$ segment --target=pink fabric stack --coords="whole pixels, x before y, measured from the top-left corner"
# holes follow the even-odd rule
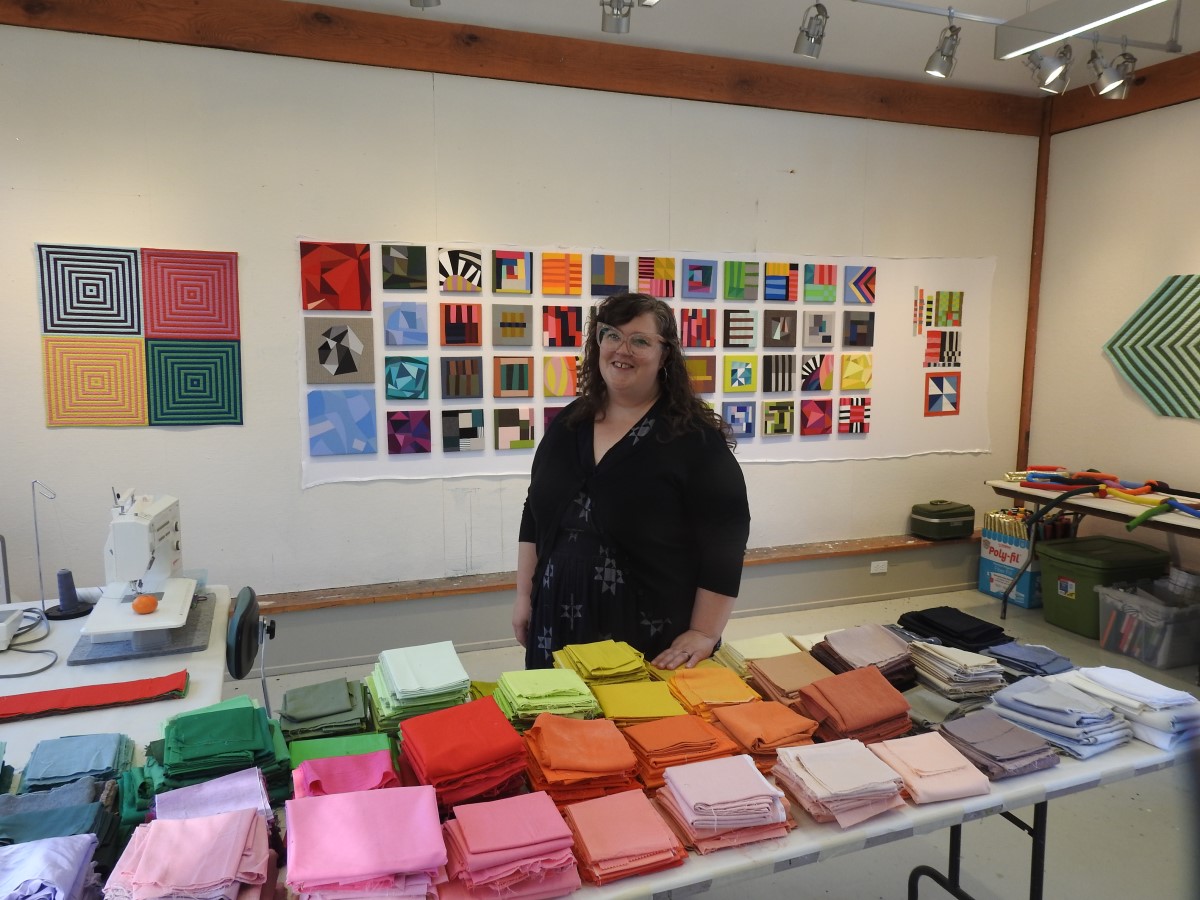
[[[275,854],[268,849],[267,821],[253,808],[214,815],[180,819],[157,819],[137,827],[103,889],[106,900],[156,900],[181,896],[196,900],[270,900],[274,897],[277,872]]]
[[[907,795],[918,804],[985,794],[990,793],[990,783],[987,777],[939,733],[932,732],[891,740],[881,741],[867,748],[902,777]]]
[[[575,848],[581,875],[591,883],[603,885],[622,878],[653,872],[683,864],[688,855],[687,851],[649,798],[641,790],[631,790],[568,805],[564,810],[564,815],[575,838]]]
[[[371,753],[304,760],[292,773],[295,797],[321,796],[352,791],[371,790],[401,786],[401,781],[393,766],[392,753],[388,750],[378,750]]]
[[[776,781],[818,822],[836,821],[842,828],[847,828],[894,808],[902,808],[905,804],[901,796],[901,778],[896,772],[876,757],[862,742],[852,739],[842,739],[814,745],[779,748],[779,761],[772,772]]]
[[[450,880],[438,887],[441,900],[492,900],[499,897],[530,900],[563,896],[579,889],[581,882],[572,850],[575,838],[552,800],[544,791],[509,798],[454,807],[454,818],[443,824],[448,856],[447,870]]]
[[[287,885],[303,900],[352,900],[356,897],[420,898],[426,900],[448,858],[438,814],[435,790],[428,785],[334,794],[288,800],[285,806],[288,862]]]

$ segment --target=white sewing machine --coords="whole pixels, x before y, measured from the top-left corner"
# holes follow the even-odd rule
[[[136,644],[153,645],[155,632],[165,641],[165,631],[182,626],[186,621],[197,583],[194,579],[178,577],[182,570],[181,534],[178,499],[170,496],[139,495],[130,490],[120,494],[114,493],[114,503],[104,553],[106,587],[80,632],[96,642],[130,640]],[[140,594],[152,594],[158,601],[157,609],[147,615],[133,612],[133,600]]]

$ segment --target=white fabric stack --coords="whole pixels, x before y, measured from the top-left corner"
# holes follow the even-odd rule
[[[100,896],[100,878],[93,865],[93,856],[98,844],[97,835],[90,833],[76,835],[53,837],[0,847],[0,896],[12,900],[97,900]]]
[[[1073,670],[1050,677],[1054,680],[1070,684],[1114,710],[1127,720],[1135,738],[1164,750],[1170,750],[1200,737],[1200,701],[1187,692],[1170,688],[1126,670],[1103,666]]]
[[[895,808],[906,806],[901,794],[902,780],[898,773],[876,757],[862,742],[854,739],[842,739],[819,744],[781,748],[777,751],[779,759],[772,772],[777,782],[818,822],[836,821],[843,829]]]
[[[470,693],[470,681],[451,640],[410,647],[391,649],[381,652],[369,682],[373,697],[386,721],[397,721],[466,702]]]
[[[1032,731],[1076,758],[1085,759],[1127,743],[1134,733],[1124,717],[1092,696],[1065,682],[1046,676],[1030,676],[1009,685],[993,695],[991,708],[999,715]]]
[[[987,697],[1004,687],[1005,683],[1002,666],[994,658],[958,648],[915,641],[909,648],[919,682],[953,700],[964,700]]]

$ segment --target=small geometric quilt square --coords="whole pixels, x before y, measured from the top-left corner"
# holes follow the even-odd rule
[[[681,345],[686,348],[712,348],[716,346],[716,310],[712,308],[681,308],[680,313],[680,331]]]
[[[138,338],[72,337],[43,337],[43,365],[46,400],[46,426],[143,426],[147,424],[146,368],[144,342]]]
[[[804,303],[832,303],[836,302],[837,278],[837,266],[833,264],[806,264],[804,268]]]
[[[736,438],[752,438],[755,434],[755,409],[756,405],[754,401],[724,401],[722,405],[722,417],[730,427],[732,435]]]
[[[543,358],[543,396],[548,397],[575,397],[577,392],[579,357],[574,355],[548,355]]]
[[[757,319],[756,314],[753,310],[739,309],[726,309],[724,313],[723,343],[725,348],[738,349],[754,349],[757,344]]]
[[[534,415],[535,411],[533,407],[520,407],[518,408],[503,408],[494,410],[494,435],[496,450],[531,449],[534,445]]]
[[[534,317],[532,305],[516,304],[493,304],[491,308],[492,328],[492,346],[518,346],[531,347],[533,343]]]
[[[682,298],[687,299],[706,299],[711,300],[716,298],[716,279],[717,261],[711,260],[689,259],[685,258],[682,262],[683,270],[683,285]]]
[[[802,339],[802,347],[809,349],[817,349],[834,346],[834,317],[832,313],[822,312],[804,312],[804,329]]]
[[[876,266],[854,266],[846,265],[844,269],[844,303],[849,304],[874,304],[876,297],[875,289],[876,275]]]
[[[793,435],[796,431],[796,417],[795,402],[791,400],[762,401],[762,435],[767,436],[774,436]]]
[[[871,386],[873,375],[873,355],[869,353],[843,353],[841,359],[841,369],[840,390],[868,390]]]
[[[485,449],[484,420],[484,409],[445,410],[441,411],[442,433],[442,448],[444,452],[461,452],[481,450]]]
[[[432,439],[431,426],[431,413],[427,410],[410,410],[406,411],[388,411],[387,416],[387,438],[389,455],[418,454],[427,454],[431,452]]]
[[[427,249],[425,245],[392,244],[386,243],[380,246],[382,284],[383,290],[412,291],[425,291],[428,287]]]
[[[302,289],[302,308],[306,310],[333,311],[367,311],[371,309],[370,244],[300,241],[300,258]]]
[[[926,333],[926,348],[923,363],[924,368],[956,368],[961,365],[961,332],[932,329]]]
[[[304,318],[307,384],[374,383],[374,351],[373,322],[370,318],[313,316]]]
[[[924,413],[925,417],[959,415],[961,400],[961,373],[925,373],[925,408]]]
[[[609,296],[629,291],[630,283],[630,268],[629,257],[606,254],[591,254],[591,296]]]
[[[843,312],[843,339],[845,347],[872,347],[874,340],[874,319],[875,315],[874,311],[847,310]]]
[[[792,393],[795,389],[796,365],[797,360],[795,354],[764,354],[762,358],[761,381],[761,388],[764,393]]]
[[[684,357],[684,363],[694,391],[702,394],[715,393],[717,389],[716,368],[716,357],[712,355],[689,355]]]
[[[801,400],[801,420],[800,433],[804,436],[831,434],[833,429],[832,400],[828,398],[813,398]]]
[[[377,453],[375,393],[372,389],[317,389],[307,392],[307,406],[309,452],[311,456],[364,455]]]
[[[758,384],[758,358],[754,355],[726,355],[723,360],[724,370],[724,377],[723,386],[725,392],[753,392],[757,390]]]
[[[482,251],[475,249],[443,249],[439,250],[438,260],[439,270],[439,288],[442,293],[482,293],[483,276]]]
[[[237,253],[143,249],[141,253],[146,338],[236,340],[240,337],[239,314],[238,260]]]
[[[963,303],[964,295],[962,291],[936,291],[934,303],[935,304],[933,325],[941,327],[962,327]]]
[[[415,301],[383,302],[384,328],[384,343],[388,346],[427,346],[429,338],[427,303]]]
[[[482,346],[482,304],[474,303],[441,303],[440,308],[441,342],[442,346]]]
[[[494,250],[493,255],[493,292],[507,294],[532,294],[533,270],[532,252],[516,250]]]
[[[731,261],[724,262],[724,286],[723,295],[725,300],[752,302],[757,301],[759,296],[760,274],[760,263],[750,261]]]
[[[762,347],[767,348],[795,348],[797,341],[797,311],[789,309],[782,310],[768,309],[763,311],[763,334]]]
[[[583,346],[583,314],[582,307],[574,306],[542,306],[543,330],[543,346],[575,348]]]
[[[534,392],[533,379],[533,371],[534,357],[530,356],[513,357],[507,356],[496,356],[493,361],[493,396],[499,398],[511,398],[532,397]]]
[[[201,425],[242,424],[242,408],[240,354],[240,341],[220,341],[146,340],[147,375],[150,425]]]
[[[141,276],[138,250],[123,248],[38,244],[42,329],[44,334],[81,334],[140,335],[142,330]]]
[[[794,263],[778,262],[769,262],[764,264],[764,300],[771,302],[797,302],[799,295],[799,265]]]
[[[871,402],[871,397],[858,397],[846,398],[840,398],[838,418],[838,432],[842,434],[864,434],[870,432]]]
[[[801,383],[800,390],[804,392],[827,391],[832,390],[833,384],[833,354],[803,354],[801,361]]]
[[[547,295],[582,296],[582,253],[544,252],[542,256],[542,294]]]
[[[675,295],[675,257],[661,257],[645,256],[638,258],[638,291],[662,299],[672,299]]]
[[[384,368],[385,398],[389,400],[427,400],[429,396],[429,356],[385,356]]]
[[[442,399],[475,399],[483,397],[483,360],[481,356],[469,357],[445,357],[441,359],[442,387]]]

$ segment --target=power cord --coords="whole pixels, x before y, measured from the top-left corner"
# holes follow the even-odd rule
[[[50,635],[49,623],[44,613],[39,608],[32,608],[23,610],[22,617],[25,621],[18,629],[14,635],[14,640],[7,649],[13,651],[31,655],[41,655],[50,657],[49,662],[39,668],[27,672],[0,674],[1,679],[26,677],[40,673],[52,667],[59,659],[58,653],[50,649],[23,649],[29,645],[34,644],[46,639]],[[45,634],[16,643],[18,639],[44,626]]]

